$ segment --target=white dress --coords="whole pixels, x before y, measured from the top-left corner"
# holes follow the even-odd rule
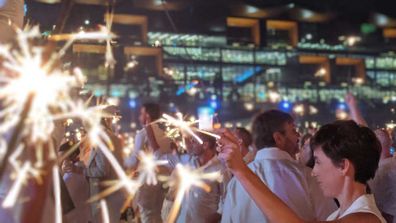
[[[381,213],[377,207],[375,203],[374,196],[371,194],[364,194],[355,200],[352,204],[344,213],[340,214],[340,209],[338,209],[330,215],[327,219],[328,221],[331,220],[336,220],[353,213],[369,213],[373,214],[379,218],[381,222],[382,223],[386,223],[385,219],[382,217]]]

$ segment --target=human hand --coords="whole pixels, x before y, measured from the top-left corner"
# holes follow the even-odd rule
[[[82,174],[83,172],[83,167],[79,166],[76,166],[73,162],[69,160],[65,160],[62,164],[62,171],[65,173],[75,173]]]
[[[239,139],[230,131],[226,129],[221,129],[218,133],[220,132],[221,138],[217,141],[218,145],[217,149],[219,152],[219,158],[224,161],[226,165],[234,174],[239,171],[243,170],[246,166],[245,162],[243,160],[239,145]]]

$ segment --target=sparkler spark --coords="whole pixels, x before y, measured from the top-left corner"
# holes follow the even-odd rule
[[[9,46],[0,45],[0,57],[4,58],[3,64],[4,70],[0,79],[0,84],[2,87],[0,90],[0,99],[5,107],[0,113],[0,119],[4,120],[0,127],[0,133],[4,133],[8,131],[17,124],[25,103],[29,96],[33,94],[34,96],[32,104],[28,114],[24,134],[31,133],[31,138],[33,142],[40,140],[47,141],[54,128],[54,125],[51,119],[53,110],[62,109],[62,102],[68,99],[70,90],[74,87],[78,87],[79,79],[69,73],[58,68],[53,68],[47,63],[43,62],[43,56],[44,48],[40,47],[30,47],[28,38],[37,37],[39,29],[35,27],[24,32],[18,30],[17,41],[20,50],[9,50]]]
[[[201,144],[203,144],[203,141],[195,134],[190,126],[195,123],[193,123],[184,121],[181,115],[177,115],[179,116],[177,119],[167,114],[163,114],[162,117],[163,117],[160,121],[168,123],[171,125],[172,125],[187,133],[193,137]]]
[[[156,185],[158,182],[157,178],[158,166],[163,165],[165,165],[169,162],[165,160],[155,160],[154,155],[151,153],[147,153],[140,151],[139,155],[139,159],[140,161],[138,169],[139,173],[139,180],[140,182],[144,182],[149,185]]]
[[[185,195],[189,190],[193,186],[199,187],[208,192],[210,191],[210,187],[205,182],[205,180],[221,180],[221,175],[219,171],[215,172],[208,173],[204,173],[202,169],[192,169],[188,166],[182,166],[181,164],[177,164],[176,167],[177,179],[178,183],[176,182],[170,182],[170,185],[177,184],[178,189],[177,190],[176,197],[167,220],[168,223],[172,223],[175,222],[177,216],[180,209],[181,204]]]
[[[110,223],[109,216],[109,214],[107,204],[105,200],[101,200],[100,202],[102,217],[103,223]]]
[[[11,189],[4,200],[2,204],[3,208],[8,208],[13,207],[16,201],[20,191],[21,190],[23,185],[26,181],[28,176],[28,171],[30,167],[31,169],[31,164],[28,160],[27,162],[25,162],[21,169],[18,173],[17,178],[14,182],[12,187],[11,188]]]

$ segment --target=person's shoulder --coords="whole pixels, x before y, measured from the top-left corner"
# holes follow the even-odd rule
[[[336,221],[334,222],[345,223],[357,223],[355,222],[364,223],[385,223],[385,221],[384,221],[374,214],[373,213],[363,212],[359,212],[357,213],[352,213],[347,215]]]

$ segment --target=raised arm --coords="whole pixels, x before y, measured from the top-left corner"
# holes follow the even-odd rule
[[[220,149],[220,158],[225,160],[227,166],[238,180],[261,211],[266,215],[270,222],[289,223],[303,223],[304,221],[296,214],[280,199],[274,194],[269,189],[261,180],[258,176],[253,173],[246,165],[243,160],[238,148],[238,140],[230,131],[225,131],[219,142],[221,146]]]
[[[219,141],[220,158],[224,160],[227,166],[231,171],[264,215],[268,218],[270,222],[285,223],[304,223],[306,222],[295,213],[264,184],[259,177],[252,172],[246,165],[238,148],[237,138],[230,132],[226,130]],[[361,223],[381,223],[378,217],[370,213],[354,213],[333,221],[313,221],[317,222],[352,223],[358,222]]]
[[[353,94],[349,92],[350,93],[347,93],[345,97],[345,101],[349,109],[350,113],[351,119],[360,125],[368,127],[366,120],[363,117],[359,108],[358,107],[355,96]]]

